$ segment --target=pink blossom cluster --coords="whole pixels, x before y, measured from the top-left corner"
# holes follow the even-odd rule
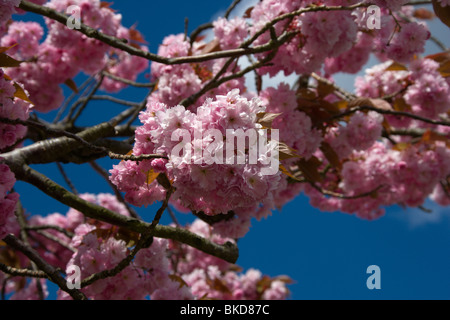
[[[139,251],[132,263],[116,276],[97,281],[82,291],[92,300],[143,300],[149,296],[153,298],[185,300],[193,298],[188,289],[184,288],[179,290],[180,285],[172,280],[169,276],[169,263],[166,253],[168,240],[154,239],[150,247]],[[131,250],[123,240],[116,239],[113,233],[110,237],[104,238],[98,236],[96,226],[82,224],[75,231],[74,244],[76,252],[67,264],[67,271],[73,266],[80,266],[82,279],[105,270],[111,270],[129,255]],[[68,298],[67,294],[60,292],[59,299]]]
[[[267,105],[266,111],[270,113],[280,114],[272,123],[272,128],[280,130],[280,140],[295,150],[296,154],[305,159],[309,159],[316,151],[320,146],[323,139],[321,131],[313,127],[311,118],[303,112],[298,110],[298,105],[296,92],[290,88],[288,84],[282,83],[276,88],[270,87],[264,90],[260,93],[260,97],[265,105]],[[274,197],[277,207],[280,208],[289,201],[295,198],[303,189],[302,184],[288,184],[287,179],[282,179]],[[283,162],[284,165],[289,166],[299,159],[295,158]]]
[[[341,72],[352,74],[358,73],[369,60],[373,47],[373,37],[367,33],[359,31],[356,38],[356,43],[348,50],[335,57],[326,57],[324,64],[324,70],[325,74],[330,75]]]
[[[262,74],[268,73],[271,77],[275,75],[282,70],[286,75],[293,73],[302,74],[319,71],[326,57],[335,57],[348,50],[352,47],[357,35],[357,26],[350,12],[339,11],[337,12],[308,12],[296,17],[287,25],[285,20],[275,24],[275,31],[278,37],[286,30],[298,32],[293,39],[279,48],[271,66],[260,68]],[[283,14],[297,10],[309,4],[313,1],[280,1],[266,0],[258,3],[251,12],[251,18],[254,24],[250,30],[252,35],[256,34],[266,23]],[[272,38],[268,30],[254,42],[257,46],[266,43]],[[339,1],[324,1],[330,5],[342,4]],[[266,54],[261,54],[260,59],[264,58]]]
[[[385,57],[400,62],[408,62],[416,55],[423,54],[426,41],[431,36],[426,25],[416,22],[410,22],[401,26],[401,30],[395,34],[395,35],[390,42],[385,31],[381,32],[381,37],[377,39],[375,46],[375,53],[381,58]]]
[[[356,199],[342,199],[335,197],[327,197],[312,187],[306,185],[305,192],[309,196],[312,205],[326,211],[339,211],[354,214],[362,218],[372,220],[384,215],[384,207],[396,204],[404,206],[416,207],[422,205],[431,193],[436,198],[442,199],[439,188],[450,172],[450,150],[442,143],[413,145],[405,150],[401,151],[387,148],[382,142],[377,142],[370,148],[363,151],[355,151],[349,156],[348,161],[344,162],[341,174],[329,173],[323,187],[332,191],[332,186],[336,184],[336,180],[341,180],[336,191],[349,196],[356,196]],[[373,196],[357,197],[365,193],[369,194],[373,191]]]
[[[217,140],[213,129],[221,133],[221,141],[227,134],[226,130],[258,130],[262,128],[257,122],[257,114],[263,112],[264,108],[258,99],[248,100],[239,95],[239,90],[235,89],[225,96],[217,96],[215,100],[209,99],[193,113],[181,106],[170,108],[160,103],[150,101],[148,108],[140,117],[143,126],[136,131],[135,155],[158,153],[169,156],[169,161],[163,166],[160,160],[138,162],[123,162],[111,169],[111,181],[118,186],[120,190],[126,192],[127,199],[136,205],[148,205],[162,197],[161,186],[155,181],[147,184],[147,173],[153,168],[165,171],[176,189],[172,199],[179,200],[181,205],[193,211],[203,212],[209,215],[225,214],[230,211],[242,208],[253,207],[262,203],[270,207],[273,201],[272,191],[276,189],[280,176],[279,174],[263,176],[262,169],[267,166],[258,159],[257,164],[250,164],[247,158],[244,164],[236,164],[235,155],[225,155],[226,143]],[[181,141],[187,148],[185,152],[177,151]],[[215,150],[209,154],[201,150]]]
[[[322,133],[313,127],[311,119],[305,113],[298,110],[298,105],[296,93],[287,83],[280,83],[277,88],[270,87],[264,90],[260,93],[260,97],[266,107],[266,112],[276,114],[280,114],[272,123],[272,128],[280,130],[280,140],[296,150],[296,153],[300,156],[309,159],[319,147],[322,140]]]
[[[282,20],[274,25],[275,32],[278,37],[284,32],[297,32],[290,41],[280,47],[270,66],[259,69],[259,73],[274,76],[282,70],[286,76],[292,73],[303,74],[320,71],[324,65],[326,73],[330,75],[339,72],[357,73],[369,59],[370,53],[375,53],[381,60],[391,59],[401,62],[408,62],[416,55],[424,52],[425,41],[429,39],[430,34],[425,24],[416,22],[405,23],[401,18],[392,16],[392,11],[402,10],[402,14],[412,18],[413,10],[402,7],[407,1],[378,1],[374,4],[381,6],[381,27],[373,30],[368,29],[368,20],[371,16],[364,7],[353,11],[334,11],[306,12],[290,20]],[[251,12],[252,25],[250,29],[250,35],[254,35],[272,20],[284,14],[307,7],[312,4],[316,5],[345,6],[356,4],[357,1],[284,1],[265,0],[259,2]],[[262,45],[271,40],[271,33],[267,31],[257,38],[254,45]],[[262,60],[267,54],[257,55]]]
[[[156,300],[188,300],[210,298],[237,299],[286,299],[289,293],[284,278],[271,279],[256,270],[250,269],[246,274],[238,274],[237,267],[218,258],[209,255],[191,247],[167,240],[154,238],[150,246],[140,250],[130,264],[116,276],[96,281],[81,290],[90,300],[122,300],[126,299],[139,300],[149,299]],[[94,274],[114,268],[130,254],[137,240],[131,233],[127,233],[117,227],[91,219],[86,219],[81,212],[71,208],[65,216],[57,213],[46,216],[33,216],[29,223],[31,227],[55,226],[73,233],[71,238],[55,229],[44,230],[59,241],[57,242],[37,233],[33,233],[31,239],[33,246],[44,259],[51,264],[67,271],[67,275],[72,275],[75,266],[81,269],[81,281]],[[39,300],[36,280],[32,280],[23,288],[18,277],[8,281],[4,292],[13,295],[11,299],[26,300]],[[119,214],[128,215],[126,207],[111,194],[82,194],[82,199],[102,206]],[[218,244],[233,240],[211,233],[210,227],[199,219],[186,229]],[[45,297],[48,296],[46,280],[39,280]],[[60,290],[57,299],[71,299],[68,294]],[[2,174],[0,181],[10,185],[15,181],[5,181],[7,174]],[[23,257],[18,257],[21,265],[26,266],[29,261]],[[217,283],[223,283],[223,289],[218,289]],[[0,164],[1,172],[8,171]]]
[[[407,80],[411,72],[405,70],[395,71],[387,71],[388,67],[392,64],[392,61],[386,61],[386,62],[379,64],[365,70],[365,74],[363,77],[359,76],[355,80],[355,93],[359,96],[363,97],[376,98],[392,95],[401,91],[407,86]]]
[[[389,61],[366,70],[365,77],[357,77],[355,83],[356,93],[361,96],[376,98],[382,97],[388,95],[395,95],[397,92],[397,97],[403,97],[405,101],[410,107],[409,111],[427,118],[436,119],[442,114],[447,113],[450,109],[450,80],[442,76],[439,71],[440,64],[433,60],[425,58],[412,61],[410,65],[410,71],[385,71],[393,63]],[[393,125],[403,127],[411,125],[410,119],[388,117],[389,122]]]
[[[210,80],[221,70],[225,63],[226,59],[218,59],[199,63],[172,65],[166,65],[153,62],[151,65],[151,74],[153,79],[158,83],[157,90],[151,95],[151,99],[165,104],[169,106],[175,106],[185,99],[201,90],[203,85]],[[201,54],[207,49],[208,45],[202,41],[195,41],[192,46],[187,38],[182,34],[167,36],[163,41],[158,50],[158,55],[170,58],[182,57]],[[245,36],[243,30],[245,22],[236,18],[230,21],[220,20],[216,23],[216,32],[219,36],[223,33],[230,34],[223,39],[216,37],[215,41],[227,41],[222,45],[226,46],[237,47]],[[195,111],[197,107],[203,104],[207,98],[213,98],[217,95],[225,95],[233,89],[240,89],[241,93],[246,95],[245,79],[241,77],[223,83],[218,87],[209,91],[197,100],[197,103],[190,107],[191,110]],[[240,70],[236,63],[232,63],[222,76],[227,76]],[[229,33],[231,26],[240,30],[235,33]]]
[[[18,68],[12,68],[9,75],[16,81],[23,83],[35,105],[37,111],[48,112],[59,107],[64,99],[63,92],[60,85],[74,78],[78,73],[83,72],[93,74],[105,69],[118,76],[131,80],[135,80],[138,74],[147,68],[147,61],[122,52],[115,54],[110,52],[110,47],[102,42],[88,37],[79,32],[70,29],[65,25],[47,18],[46,23],[49,32],[43,40],[43,29],[39,24],[32,22],[14,22],[8,27],[7,34],[0,40],[1,46],[8,47],[16,45],[12,50],[12,56],[18,60],[24,61]],[[105,34],[130,39],[129,30],[121,26],[121,16],[106,6],[101,5],[101,1],[73,0],[52,0],[45,5],[51,8],[66,13],[67,8],[73,5],[77,6],[83,22],[91,27],[99,30]],[[103,88],[110,91],[117,91],[123,88],[123,84],[106,78]],[[145,46],[138,46],[145,51]]]
[[[413,85],[409,86],[407,91],[404,95],[405,101],[410,105],[414,113],[425,117],[435,119],[439,118],[439,115],[444,114],[450,110],[450,79],[442,76],[439,71],[440,65],[436,61],[429,59],[420,59],[412,62],[410,67],[412,71],[411,78]]]
[[[28,119],[31,106],[26,102],[18,98],[14,97],[16,90],[12,81],[7,80],[7,77],[2,69],[0,67],[0,118],[15,120],[26,120]],[[0,122],[0,151],[13,146],[21,139],[25,137],[27,130],[25,126],[4,123]]]
[[[196,73],[193,66],[187,64],[177,65],[165,65],[157,63],[151,63],[151,73],[153,78],[158,79],[158,90],[151,96],[156,100],[171,106],[177,105],[183,99],[188,97],[201,89],[202,80],[200,78]],[[170,58],[183,56],[187,56],[191,48],[189,43],[182,34],[177,35],[172,35],[165,38],[159,48],[158,55]]]
[[[173,265],[178,273],[182,274],[182,278],[190,288],[192,293],[197,299],[204,298],[208,299],[231,300],[283,300],[288,297],[289,291],[286,286],[286,282],[276,278],[272,279],[262,275],[260,271],[254,269],[250,269],[245,273],[240,274],[236,272],[236,266],[230,264],[220,259],[205,254],[193,248],[185,246],[179,247],[176,243],[172,243],[170,247],[172,251],[180,253],[183,252],[183,256],[178,256],[179,261],[175,259]],[[200,220],[196,220],[193,224],[188,227],[189,230],[219,244],[233,240],[220,237],[212,232],[210,226]]]
[[[19,5],[20,4],[20,0],[1,0],[0,3],[0,36],[3,32],[7,22],[11,19],[12,14],[17,13],[16,9]]]
[[[224,18],[220,18],[213,22],[215,38],[219,40],[220,46],[222,50],[234,49],[240,46],[244,39],[245,40],[248,35],[248,27],[246,22],[243,18],[235,17],[234,19],[228,20]]]
[[[384,117],[375,111],[370,111],[366,113],[358,111],[350,118],[349,122],[336,128],[331,128],[330,131],[326,137],[327,142],[332,146],[341,159],[344,159],[354,151],[360,151],[369,149],[377,140],[381,138],[382,130],[382,124],[384,120]]]
[[[129,54],[129,53],[119,50],[113,50],[110,54],[110,58],[107,64],[107,72],[124,79],[134,81],[137,79],[138,75],[148,69],[149,63],[147,59]],[[102,83],[102,88],[109,92],[117,92],[123,89],[127,86],[125,83],[113,80],[109,78],[105,78]],[[117,32],[117,37],[121,39],[126,39],[129,43],[133,43],[133,38],[132,33],[137,31],[120,26]],[[147,47],[143,45],[137,45],[141,50],[148,51]]]
[[[14,186],[16,181],[15,176],[7,165],[0,162],[0,239],[2,239],[7,235],[13,231],[14,227],[14,221],[15,217],[14,214],[17,202],[19,198],[18,193],[10,192]],[[0,161],[2,160],[0,157]]]

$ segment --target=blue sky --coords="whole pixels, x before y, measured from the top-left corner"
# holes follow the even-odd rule
[[[435,210],[431,215],[415,209],[388,208],[386,216],[371,223],[343,213],[324,213],[310,206],[306,197],[300,196],[267,219],[260,222],[254,222],[249,234],[239,241],[240,255],[238,264],[245,269],[254,268],[272,276],[284,274],[294,279],[296,284],[289,286],[292,299],[450,299],[450,210],[428,203],[427,207]],[[177,0],[167,1],[147,1],[115,1],[113,7],[123,14],[124,26],[130,26],[138,22],[138,28],[144,35],[152,52],[156,52],[158,45],[166,35],[183,32],[185,16],[189,18],[189,31],[223,13],[232,1],[211,1],[201,0],[181,1]],[[15,189],[20,193],[24,206],[30,214],[46,215],[55,212],[65,213],[67,208],[44,195],[32,187],[19,182]],[[89,166],[65,165],[74,184],[80,193],[91,193],[110,192],[107,184],[93,173]],[[106,120],[108,116],[119,112],[123,107],[95,101],[83,120],[87,125]],[[366,272],[369,265],[378,265],[381,269],[381,290],[367,290],[366,281],[369,276]],[[131,88],[121,92],[120,97],[139,102],[146,95],[144,90]],[[56,165],[34,167],[64,186],[64,182],[56,170]],[[441,39],[448,41],[448,31],[440,22],[434,22],[432,29]],[[138,209],[141,215],[148,220],[152,219],[156,207]],[[340,85],[351,89],[353,76],[339,76]],[[102,160],[104,167],[110,169],[112,161]],[[428,48],[430,53],[439,51],[432,43]],[[189,217],[182,214],[181,221],[188,221]],[[165,216],[162,223],[172,222]],[[51,120],[55,113],[48,115]]]

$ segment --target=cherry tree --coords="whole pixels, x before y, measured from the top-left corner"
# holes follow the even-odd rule
[[[145,31],[122,25],[122,17],[109,3],[96,0],[0,0],[0,240],[0,283],[2,295],[17,299],[46,299],[48,280],[59,286],[58,299],[287,299],[291,280],[286,276],[270,277],[255,269],[242,270],[235,264],[239,256],[238,241],[249,232],[251,221],[263,219],[301,194],[309,197],[311,205],[323,211],[338,211],[369,220],[380,219],[388,206],[421,207],[428,198],[443,206],[450,206],[450,53],[443,43],[429,32],[426,21],[435,17],[450,27],[450,2],[446,0],[411,2],[403,0],[260,0],[242,14],[230,18],[240,1],[235,0],[223,16],[192,31],[167,36],[155,54],[145,44]],[[110,184],[111,194],[79,194],[61,163],[87,164]],[[21,202],[28,196],[14,191],[16,180],[26,182],[68,207],[67,212],[38,216],[28,212]],[[86,127],[79,124],[83,114],[101,100],[124,106],[123,111],[109,119],[96,118],[96,125]],[[68,190],[37,170],[35,165],[56,164],[68,185]],[[365,75],[355,77],[355,92],[349,92],[333,80],[337,73],[357,74],[363,69]],[[119,99],[114,95],[128,86],[142,88],[144,93],[139,103]],[[134,208],[159,204],[152,221],[143,221]],[[265,81],[278,75],[295,76],[297,81],[266,85]],[[21,14],[44,16],[46,25],[20,21]],[[180,225],[174,212],[196,216],[190,225]],[[432,55],[424,56],[426,41],[433,41],[440,50]],[[174,221],[169,226],[159,223],[163,214],[170,214]],[[58,109],[54,122],[44,121],[43,115]],[[106,158],[116,161],[111,167],[100,166],[98,160]],[[138,76],[151,70],[149,82],[138,82]],[[379,64],[364,70],[371,56],[378,58]],[[87,76],[83,84],[73,81],[81,73]],[[66,97],[61,85],[69,87],[74,93]],[[433,12],[423,8],[419,4],[432,4]]]

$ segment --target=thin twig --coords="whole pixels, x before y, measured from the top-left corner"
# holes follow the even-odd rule
[[[21,203],[19,202],[16,207],[15,214],[20,227],[20,237],[24,244],[25,245],[31,248],[31,247],[26,230],[27,225],[27,221],[24,212],[24,210]],[[40,282],[37,282],[36,286],[38,294],[40,300],[44,300],[44,292],[42,286]],[[33,271],[37,272],[38,268],[34,261],[31,260],[31,267]]]
[[[113,159],[125,161],[134,161],[136,162],[145,160],[158,159],[164,159],[168,160],[169,159],[167,156],[158,154],[146,154],[138,156],[131,155],[127,155],[115,154],[111,152],[108,154],[111,159]]]
[[[51,197],[64,204],[81,212],[87,217],[115,225],[124,227],[136,232],[141,233],[145,232],[150,225],[145,222],[113,212],[101,206],[89,202],[71,193],[47,177],[28,166],[20,163],[10,162],[6,159],[6,163],[16,175],[16,179],[29,183]],[[228,242],[222,245],[217,244],[185,229],[157,225],[152,233],[154,237],[169,239],[180,242],[206,253],[224,260],[231,263],[235,263],[239,255],[239,251],[235,243]]]
[[[324,189],[315,184],[315,183],[308,181],[309,184],[315,189],[321,193],[326,196],[329,196],[335,198],[346,200],[351,200],[363,198],[371,196],[375,194],[385,186],[382,185],[371,191],[352,196],[349,196]]]
[[[82,84],[78,89],[78,92],[72,92],[72,93],[62,106],[59,110],[57,115],[53,121],[53,124],[55,124],[59,121],[66,110],[68,106],[72,101],[79,93],[81,91],[83,91],[82,96],[83,96],[85,88],[89,85],[92,80],[95,79],[95,75],[91,75],[86,81],[85,80]]]
[[[121,82],[128,85],[139,88],[152,88],[156,86],[156,83],[141,83],[137,82],[127,79],[117,76],[106,71],[103,71],[103,74],[107,77],[111,79],[116,81]]]
[[[75,122],[80,116],[87,106],[92,97],[94,96],[101,86],[103,82],[104,76],[102,73],[100,76],[100,78],[97,83],[93,89],[88,95],[84,101],[81,105],[76,113],[71,117],[67,118],[67,120],[70,124],[74,124]]]
[[[38,226],[28,226],[27,225],[26,230],[54,230],[59,232],[63,234],[69,238],[73,238],[75,234],[59,226],[53,225],[40,225]]]
[[[216,52],[193,56],[179,57],[169,58],[160,56],[134,47],[115,37],[107,35],[82,23],[76,31],[80,32],[90,38],[96,39],[110,46],[124,51],[132,55],[142,57],[148,60],[168,65],[201,62],[223,58],[236,57],[251,54],[262,53],[273,49],[270,44],[267,44],[254,47],[249,47],[258,37],[267,31],[277,23],[283,20],[291,19],[304,13],[324,11],[350,11],[362,7],[369,7],[370,3],[361,2],[356,4],[348,6],[316,6],[304,8],[277,17],[269,22],[249,39],[242,48],[227,50]],[[19,6],[22,10],[36,13],[54,20],[66,25],[69,17],[50,8],[38,5],[25,0],[22,0]],[[205,28],[211,27],[211,24]]]
[[[78,191],[77,190],[74,186],[72,182],[67,175],[61,163],[57,162],[56,163],[57,167],[66,183],[69,187],[73,193],[78,195]]]
[[[62,240],[55,236],[45,231],[39,230],[30,230],[56,243],[74,253],[77,251],[71,246],[67,243],[63,242]]]
[[[223,18],[228,19],[230,15],[235,8],[241,1],[242,0],[234,0],[232,4],[230,6],[226,11]]]
[[[41,270],[62,290],[68,293],[73,299],[78,300],[87,300],[86,296],[80,291],[76,289],[68,289],[66,280],[60,275],[57,269],[50,265],[45,260],[40,257],[38,253],[11,234],[2,239],[4,242],[14,249],[21,252],[37,265],[37,267]]]
[[[47,279],[49,278],[47,274],[41,271],[37,271],[26,269],[20,269],[11,267],[0,263],[0,271],[4,272],[6,274],[13,276],[34,278]]]
[[[381,114],[386,114],[391,115],[408,117],[417,120],[427,123],[435,125],[450,126],[450,122],[443,120],[434,120],[426,118],[411,113],[389,110],[381,109],[370,106],[359,106],[335,116],[329,119],[333,121],[352,114],[359,111],[375,111]]]
[[[172,187],[171,189],[167,191],[165,200],[162,205],[160,209],[158,210],[152,223],[142,234],[138,242],[131,252],[127,257],[117,264],[117,266],[110,270],[106,270],[92,275],[85,279],[81,283],[81,287],[85,287],[90,285],[99,280],[104,279],[115,276],[121,272],[128,267],[139,251],[144,248],[151,238],[152,238],[153,232],[160,220],[163,213],[168,206],[169,201],[173,191]]]

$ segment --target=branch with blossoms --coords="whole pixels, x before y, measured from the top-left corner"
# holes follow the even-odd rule
[[[166,36],[157,53],[149,52],[143,35],[133,27],[126,28],[109,3],[80,0],[22,1],[0,5],[7,20],[0,20],[0,239],[0,279],[2,294],[43,300],[47,293],[47,279],[59,285],[58,299],[285,299],[289,294],[287,277],[269,278],[254,270],[238,274],[236,264],[239,254],[237,240],[248,234],[252,221],[263,219],[301,194],[308,196],[313,206],[324,211],[340,211],[370,220],[381,218],[385,207],[395,204],[421,208],[428,197],[442,205],[449,205],[450,147],[450,79],[448,46],[428,32],[426,21],[435,15],[448,26],[445,14],[450,7],[443,1],[309,1],[307,5],[302,1],[260,1],[240,16],[231,17],[242,1],[234,0],[220,19],[200,25],[188,36],[188,19],[183,33]],[[66,214],[27,217],[14,187],[16,180],[28,183],[69,208]],[[111,188],[112,194],[89,195],[73,183],[65,163],[88,164]],[[97,125],[81,126],[82,120],[100,101],[124,108],[110,119],[96,119]],[[332,77],[339,72],[355,74],[362,70],[372,55],[382,61],[355,80],[355,93],[343,89]],[[37,23],[8,20],[18,9],[45,17],[48,33]],[[33,167],[38,164],[55,164],[68,190]],[[156,203],[161,203],[152,222],[145,222],[134,209]],[[130,101],[113,95],[129,86],[142,91],[141,101]],[[269,81],[280,74],[297,76],[297,83],[271,86]],[[181,226],[172,207],[195,217],[193,224]],[[427,40],[434,41],[444,52],[422,57]],[[82,18],[76,29],[67,28],[74,18],[66,13],[70,3]],[[80,289],[69,289],[73,270],[78,270]],[[159,222],[167,210],[175,223],[166,227]],[[137,77],[150,66],[152,76],[146,83]],[[46,112],[59,110],[53,121],[44,120]],[[88,78],[79,85],[72,79],[84,72]],[[60,84],[72,89],[72,94],[65,99]],[[205,43],[204,31],[212,32],[213,40]],[[433,12],[416,6],[433,3]],[[101,167],[100,159],[113,161],[109,167]],[[373,5],[378,6],[379,16],[372,16]],[[239,132],[244,133],[244,143],[239,144]],[[253,72],[255,85],[248,81]],[[24,286],[23,278],[31,279]]]

